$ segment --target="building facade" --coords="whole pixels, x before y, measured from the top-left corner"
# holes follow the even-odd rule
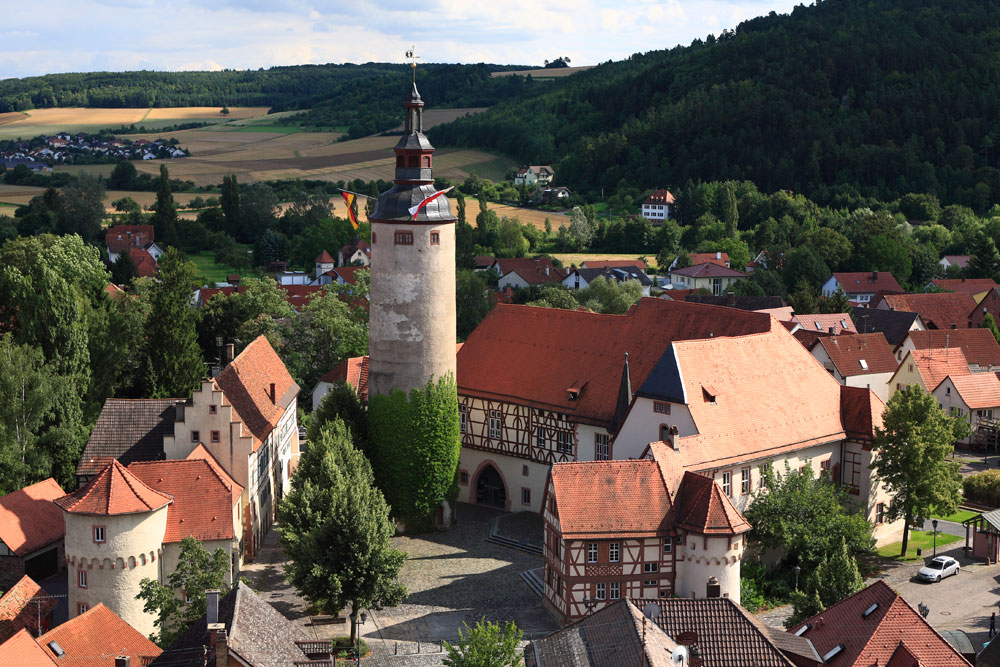
[[[664,221],[670,217],[670,209],[674,202],[674,197],[667,189],[658,189],[653,191],[643,202],[641,206],[641,215],[648,220],[655,226],[661,226]]]

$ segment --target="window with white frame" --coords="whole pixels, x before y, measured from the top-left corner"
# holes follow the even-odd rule
[[[87,570],[78,570],[78,588],[87,588]]]
[[[588,543],[587,550],[587,563],[594,563],[598,562],[598,543]]]
[[[489,410],[489,437],[492,439],[497,439],[501,438],[502,430],[502,418],[500,410]]]
[[[748,495],[751,491],[751,469],[748,467],[741,469],[741,495]]]
[[[650,562],[648,563],[644,563],[644,573],[648,574],[651,573],[658,573],[658,563],[654,562]]]
[[[93,539],[94,543],[103,543],[106,541],[106,537],[105,526],[93,526]]]
[[[728,496],[732,497],[732,472],[724,472],[722,475],[722,489],[724,493]]]
[[[595,589],[595,600],[606,600],[606,583],[601,582],[596,584]]]
[[[610,458],[609,453],[609,434],[595,433],[595,460],[607,460]]]
[[[89,604],[81,602],[79,603],[78,604],[78,615],[80,615],[88,611],[89,609]]]
[[[609,543],[609,562],[614,563],[619,562],[620,556],[620,547],[619,543]]]
[[[545,430],[541,425],[536,428],[536,447],[544,448],[546,443]]]
[[[610,582],[610,599],[615,600],[620,599],[621,595],[621,582]]]
[[[664,538],[663,545],[663,554],[670,554],[672,551],[672,547],[673,541],[672,537],[668,536]]]
[[[556,451],[562,453],[572,453],[572,441],[571,434],[567,431],[557,431],[556,436]]]

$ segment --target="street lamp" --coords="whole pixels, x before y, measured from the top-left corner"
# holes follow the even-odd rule
[[[355,616],[355,622],[357,625],[356,638],[357,636],[356,655],[356,664],[360,666],[361,648],[360,649],[361,644],[360,627],[366,622],[367,618],[366,613],[362,611],[360,614]]]
[[[799,583],[799,576],[801,569],[802,568],[798,565],[797,564],[794,568],[795,578],[795,590],[798,591]]]
[[[593,600],[588,597],[583,597],[583,604],[587,610],[588,614],[593,611],[596,606],[596,600]]]
[[[932,519],[933,533],[933,556],[936,556],[936,537],[938,525],[938,519]]]

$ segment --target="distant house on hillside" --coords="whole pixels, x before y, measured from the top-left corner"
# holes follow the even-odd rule
[[[946,255],[939,261],[939,265],[945,270],[951,267],[956,267],[962,269],[968,268],[970,257],[969,255]]]
[[[566,271],[555,267],[546,256],[538,259],[524,258],[498,258],[492,267],[501,275],[497,287],[502,290],[508,287],[521,288],[536,285],[561,282],[566,276]]]
[[[371,262],[371,249],[368,243],[362,239],[358,239],[350,244],[344,246],[339,250],[338,257],[338,265],[342,267],[356,265],[368,266]]]
[[[682,289],[705,289],[715,296],[722,296],[731,285],[738,281],[746,279],[747,274],[713,263],[707,262],[681,269],[674,269],[669,273],[671,284]]]
[[[974,297],[966,292],[944,292],[942,293],[908,294],[885,294],[870,304],[876,308],[886,310],[897,310],[919,313],[922,320],[928,329],[941,329],[968,328],[972,326],[970,318],[977,305]]]
[[[845,272],[833,273],[823,285],[821,291],[824,297],[836,296],[838,289],[843,291],[851,301],[863,305],[869,303],[878,292],[899,293],[904,291],[891,273],[885,272],[873,271],[871,272]]]
[[[315,258],[315,269],[314,276],[318,278],[322,274],[334,268],[336,263],[334,257],[325,249]]]
[[[667,189],[655,189],[643,202],[641,208],[641,215],[655,225],[661,225],[664,221],[670,217],[670,207],[674,204],[675,198]]]
[[[731,269],[730,259],[728,253],[722,252],[710,252],[708,253],[690,253],[688,256],[692,266],[705,263],[711,263]],[[667,270],[672,270],[677,267],[681,256],[679,254],[671,263]]]
[[[105,241],[108,251],[108,261],[113,263],[121,252],[134,248],[146,250],[155,262],[157,261],[164,251],[155,243],[154,234],[154,229],[152,225],[117,225],[107,229],[105,236]]]
[[[562,284],[567,288],[576,290],[584,288],[601,276],[606,280],[613,280],[620,283],[630,280],[638,281],[642,286],[642,292],[644,296],[649,296],[652,282],[646,274],[635,266],[624,266],[612,268],[577,268],[571,269],[566,277],[562,280]]]
[[[515,176],[514,181],[515,186],[548,185],[554,177],[554,172],[551,166],[547,165],[527,165],[520,168]]]
[[[881,333],[821,336],[816,338],[810,350],[813,355],[833,376],[840,384],[853,387],[861,387],[870,389],[884,402],[888,401],[888,382],[897,369],[897,362],[890,347]]]

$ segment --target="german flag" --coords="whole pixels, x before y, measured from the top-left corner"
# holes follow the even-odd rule
[[[347,205],[348,217],[354,229],[358,230],[359,226],[356,217],[353,206],[355,201],[355,194],[350,192],[342,191],[342,195]]]

